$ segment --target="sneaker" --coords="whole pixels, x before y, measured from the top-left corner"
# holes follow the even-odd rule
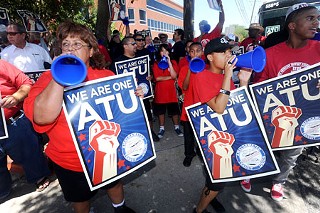
[[[122,206],[115,208],[114,207],[114,212],[117,213],[137,213],[135,211],[125,205],[122,205]]]
[[[152,136],[154,142],[158,142],[160,140],[157,134],[155,134],[153,130],[151,130]]]
[[[11,191],[11,188],[9,191],[4,193],[0,194],[0,200],[2,200],[6,198],[10,195]]]
[[[250,192],[251,190],[251,186],[250,179],[246,179],[241,181],[240,180],[240,185],[242,189],[246,192]]]
[[[191,164],[193,157],[194,156],[186,156],[183,162],[183,164],[185,167],[189,167]]]
[[[176,128],[175,131],[180,138],[181,136],[182,138],[183,134],[180,129],[181,128]]]
[[[160,129],[159,134],[158,132],[158,136],[160,139],[164,137],[163,136],[165,132],[165,130],[164,129]]]
[[[211,213],[205,209],[205,210],[201,212],[203,213]],[[197,213],[196,208],[194,208],[193,211],[193,213]]]
[[[222,213],[226,211],[224,207],[217,199],[218,198],[214,198],[210,203],[214,210],[218,213]]]
[[[283,198],[284,197],[283,188],[282,184],[278,183],[280,184],[275,184],[272,186],[271,193],[271,198],[276,201],[281,201]]]

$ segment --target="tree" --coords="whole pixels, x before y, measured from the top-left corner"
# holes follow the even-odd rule
[[[0,5],[5,5],[5,8],[8,9],[9,16],[12,21],[20,22],[21,20],[15,10],[28,10],[33,13],[38,14],[41,19],[46,25],[48,29],[55,31],[56,26],[62,22],[69,19],[75,21],[75,22],[84,24],[94,30],[96,18],[96,11],[93,6],[94,4],[94,0],[25,0],[23,1],[9,0],[4,2]]]
[[[243,26],[237,25],[233,25],[235,30],[234,33],[236,35],[239,37],[239,41],[241,41],[248,36],[248,31],[244,29],[246,28]]]
[[[104,0],[98,0],[98,4],[97,6],[98,10],[97,13],[96,30],[96,37],[100,39],[105,38],[107,31],[107,27],[109,18],[109,10],[108,1]]]

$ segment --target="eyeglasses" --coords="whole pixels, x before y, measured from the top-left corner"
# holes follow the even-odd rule
[[[144,39],[140,38],[142,39],[135,39],[135,41],[144,41]]]
[[[14,36],[18,34],[21,34],[21,32],[7,32],[7,35]]]
[[[136,42],[130,42],[132,43],[127,43],[127,45],[131,44],[133,46],[137,44]]]
[[[90,47],[90,45],[81,43],[82,42],[76,42],[72,44],[68,42],[64,42],[66,43],[62,43],[62,50],[69,50],[70,48],[70,47],[74,49],[74,50],[78,50],[82,48],[83,46]]]

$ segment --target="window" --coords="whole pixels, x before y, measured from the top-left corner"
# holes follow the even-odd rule
[[[146,11],[142,10],[139,10],[140,22],[140,24],[147,24],[146,21]]]
[[[129,7],[128,12],[129,23],[135,23],[134,14],[134,9],[132,8],[130,8]]]

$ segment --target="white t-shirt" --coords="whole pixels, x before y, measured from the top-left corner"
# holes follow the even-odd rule
[[[21,70],[26,73],[44,69],[44,62],[52,63],[52,60],[50,56],[46,50],[40,46],[35,44],[29,43],[27,42],[25,47],[23,49],[19,48],[18,49],[15,45],[11,45],[7,47],[1,51],[1,59],[2,59],[14,65]]]

